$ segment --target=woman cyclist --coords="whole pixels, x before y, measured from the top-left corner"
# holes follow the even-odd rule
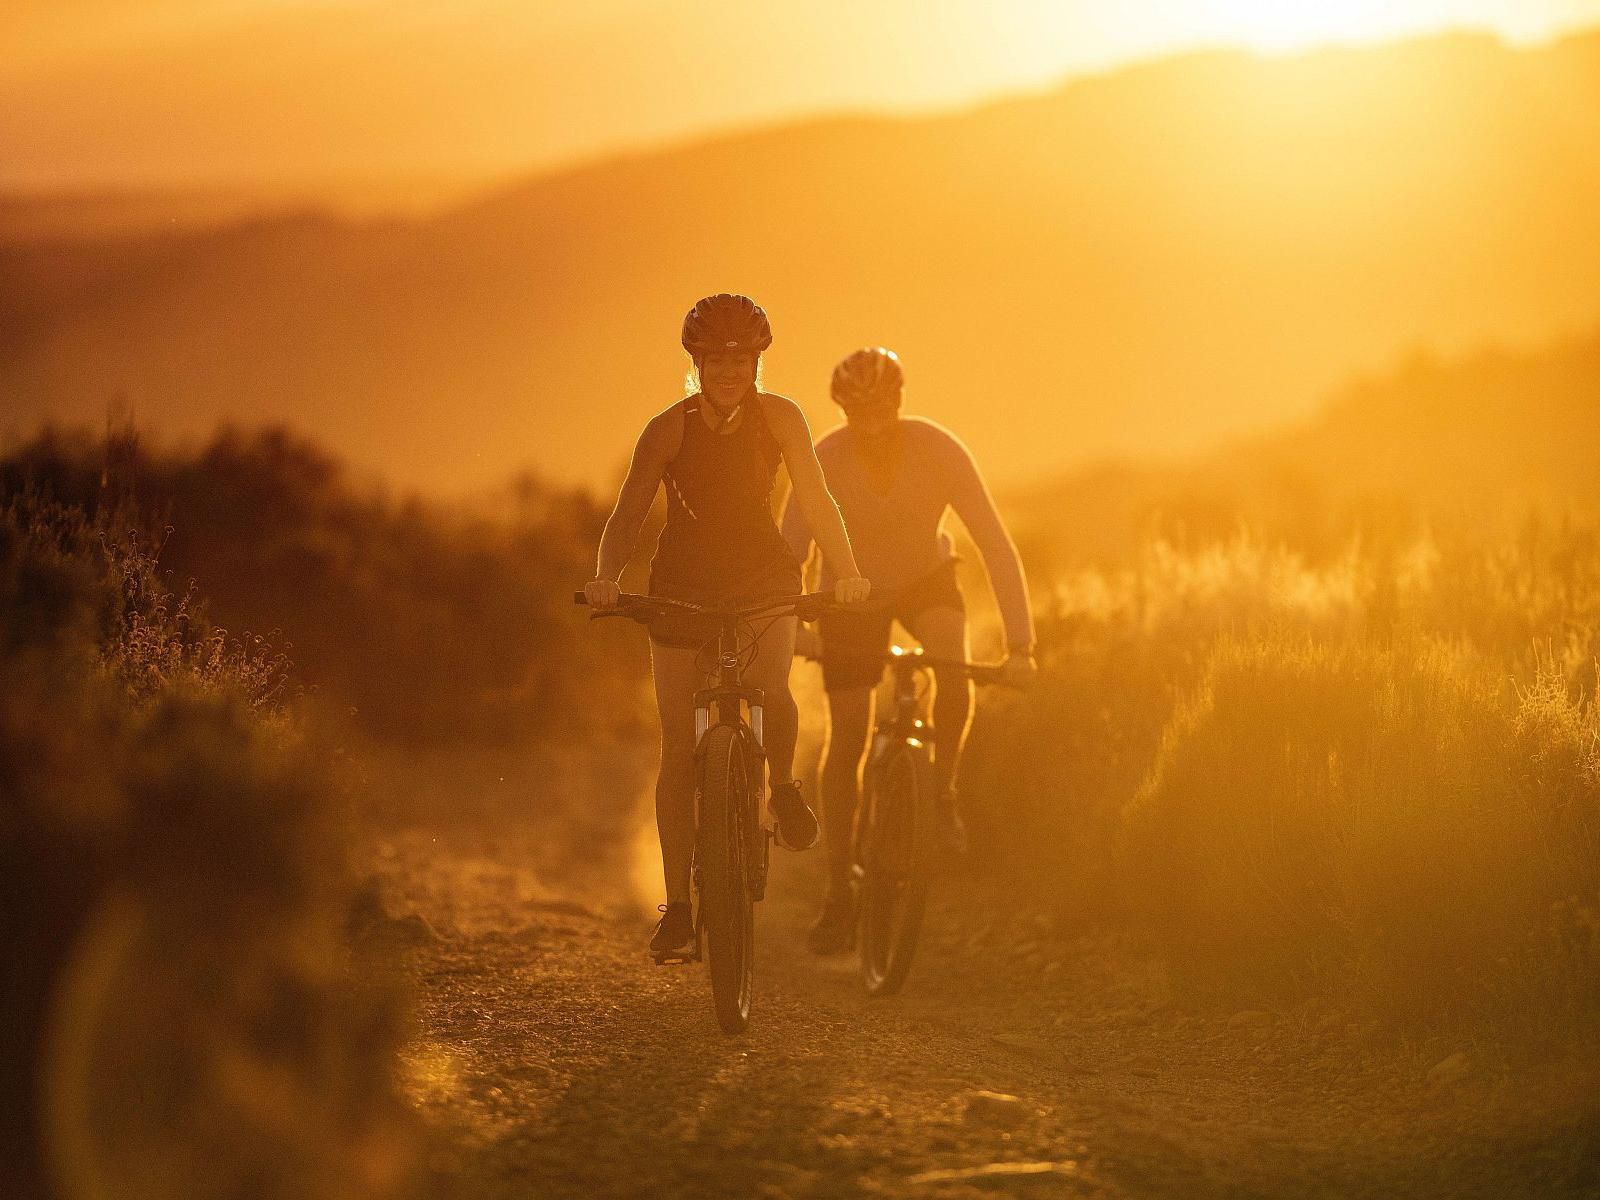
[[[618,578],[635,551],[638,534],[660,485],[666,484],[668,514],[651,563],[650,594],[702,603],[742,603],[799,592],[802,573],[771,515],[770,496],[778,464],[786,464],[793,484],[793,503],[803,512],[835,580],[834,597],[845,604],[866,599],[870,585],[860,574],[838,509],[827,489],[804,416],[793,400],[759,390],[759,363],[773,338],[765,311],[744,295],[717,294],[699,301],[684,319],[681,341],[692,360],[692,394],[651,419],[642,433],[599,546],[596,578],[584,588],[590,606],[603,610],[618,604]],[[667,897],[649,947],[659,956],[681,948],[693,939],[690,880],[694,833],[693,694],[705,682],[701,649],[718,634],[715,622],[677,615],[651,622],[652,669],[661,727],[661,758],[656,790],[656,811]],[[772,785],[768,805],[776,818],[779,844],[800,851],[817,842],[818,822],[791,776],[799,715],[787,684],[797,620],[788,614],[762,623],[744,679],[765,692],[765,748]]]

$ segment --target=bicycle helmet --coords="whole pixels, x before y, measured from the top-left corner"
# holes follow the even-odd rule
[[[767,316],[763,309],[746,295],[721,293],[701,299],[684,318],[681,337],[683,348],[696,360],[713,351],[738,350],[759,354],[766,350],[772,342],[772,333]]]
[[[897,354],[883,347],[868,347],[853,352],[838,363],[832,373],[831,392],[834,401],[846,409],[881,403],[900,404],[904,383],[903,373]]]

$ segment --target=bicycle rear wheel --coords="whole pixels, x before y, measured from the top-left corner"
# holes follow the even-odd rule
[[[927,760],[919,750],[903,743],[894,746],[869,774],[868,785],[863,796],[858,841],[860,877],[858,930],[861,976],[868,994],[889,995],[901,989],[913,962],[922,925],[933,855],[932,789]]]
[[[719,724],[708,731],[699,766],[699,807],[697,837],[702,922],[716,1015],[722,1030],[732,1033],[743,1032],[748,1022],[753,987],[754,925],[748,866],[756,852],[760,833],[755,779],[749,750],[737,727]]]

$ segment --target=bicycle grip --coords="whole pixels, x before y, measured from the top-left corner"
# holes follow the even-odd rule
[[[573,600],[575,604],[586,605],[588,602],[587,597],[584,591],[578,590],[573,593]]]

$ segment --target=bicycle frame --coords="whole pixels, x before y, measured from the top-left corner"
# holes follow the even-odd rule
[[[880,757],[890,740],[902,740],[913,747],[922,748],[936,740],[936,732],[932,725],[921,716],[921,697],[917,684],[917,672],[926,667],[921,649],[895,646],[888,651],[888,662],[893,675],[894,711],[892,715],[880,719],[875,730],[872,757]]]
[[[748,708],[750,729],[756,751],[764,766],[764,693],[762,689],[744,686],[738,662],[738,627],[740,618],[734,613],[721,614],[715,682],[712,686],[696,690],[694,698],[695,742],[697,749],[701,746],[712,723],[711,708],[716,707],[716,724],[741,725],[741,702]]]
[[[877,724],[866,766],[863,791],[852,831],[851,866],[858,903],[857,939],[863,984],[871,996],[893,995],[902,987],[916,953],[932,869],[929,832],[935,819],[931,745],[938,735],[924,717],[917,676],[924,669],[961,681],[998,682],[999,670],[991,665],[936,659],[919,648],[891,647],[882,660],[893,674],[894,711]]]
[[[698,762],[703,756],[712,722],[712,707],[716,710],[715,724],[731,726],[746,744],[752,776],[751,782],[758,796],[764,795],[767,762],[764,746],[764,693],[762,689],[743,685],[738,660],[738,616],[724,613],[720,622],[715,682],[709,687],[696,690],[694,698],[695,755]],[[749,877],[752,899],[763,900],[768,874],[768,841],[772,837],[771,829],[763,824],[763,842]],[[748,712],[748,722],[741,712],[741,703]]]
[[[646,621],[651,612],[686,611],[715,617],[719,623],[714,683],[694,692],[694,741],[697,757],[704,746],[707,734],[714,724],[747,728],[751,749],[756,759],[757,787],[762,788],[765,781],[764,690],[745,685],[741,676],[738,639],[741,622],[766,614],[782,615],[787,610],[809,621],[833,601],[828,594],[820,592],[774,598],[768,601],[728,608],[648,596],[622,594],[617,609],[594,613],[598,616],[616,615]],[[582,591],[574,594],[575,603],[587,603]],[[747,721],[742,709],[749,711]]]
[[[732,748],[742,757],[746,791],[738,803],[751,805],[744,811],[755,823],[745,827],[742,817],[734,817],[735,840],[732,862],[743,874],[741,882],[746,941],[752,937],[750,905],[764,897],[773,829],[759,819],[759,799],[765,792],[767,761],[764,746],[764,691],[742,681],[739,639],[741,625],[748,620],[792,612],[809,620],[830,602],[825,594],[813,593],[730,607],[703,605],[666,598],[622,594],[616,607],[592,615],[617,616],[647,622],[657,615],[691,613],[717,620],[714,681],[693,693],[695,774],[700,781],[715,746],[720,754]],[[712,942],[710,960],[719,1020],[729,1032],[741,1031],[748,1016],[749,959],[731,969],[742,978],[737,993],[729,993],[726,973],[719,974],[719,964],[742,961],[717,957],[721,940]],[[692,865],[695,892],[703,899],[696,907],[694,949],[689,956],[657,956],[657,962],[700,960],[707,912],[701,862],[698,849]],[[723,820],[727,820],[727,797],[715,788],[705,790],[697,783],[695,817],[697,844],[701,835],[707,798],[714,796]],[[733,743],[713,732],[730,729]],[[573,594],[576,603],[587,603],[583,592]],[[747,956],[754,953],[747,945],[737,953]],[[749,833],[755,835],[756,844],[748,844]]]

